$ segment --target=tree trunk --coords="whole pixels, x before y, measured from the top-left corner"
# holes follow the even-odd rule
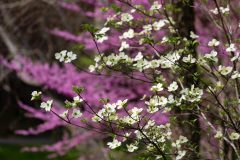
[[[179,126],[180,126],[182,130],[182,134],[188,137],[190,143],[193,147],[192,148],[193,150],[189,152],[189,159],[191,159],[195,160],[200,159],[200,133],[201,129],[200,126],[199,117],[196,113],[195,107],[191,110],[184,111],[185,115],[187,115],[180,119],[179,120]],[[176,17],[178,22],[177,27],[181,36],[190,39],[190,31],[195,31],[195,27],[194,25],[195,19],[195,15],[194,8],[191,6],[194,6],[194,0],[190,0],[188,3],[181,1],[179,1],[176,5],[176,6],[182,9],[180,17]],[[184,77],[184,85],[190,88],[192,84],[198,85],[192,74],[196,72],[197,71],[197,67],[194,63],[192,66],[188,68],[188,71],[184,71],[183,75]],[[197,55],[196,48],[193,48],[191,53],[193,57],[197,58]],[[191,122],[191,124],[187,123],[181,123],[185,121],[187,122]]]

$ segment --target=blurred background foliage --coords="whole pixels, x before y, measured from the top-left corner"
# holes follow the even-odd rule
[[[56,71],[62,71],[56,67],[56,61],[54,59],[54,53],[63,50],[71,50],[78,54],[80,58],[76,63],[79,69],[87,67],[92,61],[94,50],[89,43],[87,35],[82,34],[81,25],[87,23],[91,23],[98,27],[103,23],[104,16],[98,13],[104,6],[112,4],[113,0],[0,0],[0,60],[11,61],[13,58],[16,62],[22,60],[21,57],[28,58],[33,65],[28,66],[28,71],[36,64],[45,71],[49,68],[48,76],[58,78],[56,73],[51,73],[57,68]],[[60,125],[53,129],[39,134],[23,136],[15,133],[16,130],[23,129],[30,129],[34,130],[35,126],[42,124],[44,120],[31,117],[26,117],[26,111],[19,106],[19,101],[32,107],[39,110],[39,106],[29,101],[32,90],[42,90],[58,100],[70,99],[69,91],[65,92],[60,92],[55,88],[50,88],[41,84],[36,83],[35,79],[31,79],[15,70],[7,67],[0,62],[0,160],[44,160],[48,158],[50,152],[35,150],[37,152],[22,152],[23,148],[27,146],[35,147],[47,144],[52,145],[62,140],[66,135],[70,137],[75,134],[72,128]],[[107,152],[103,141],[110,140],[101,137],[100,139],[94,137],[89,139],[78,145],[68,152],[59,157],[53,158],[55,160],[107,160],[122,159],[126,160],[135,159],[144,160],[138,155],[129,156],[121,152]],[[179,25],[183,34],[188,33],[195,28],[196,32],[200,37],[200,41],[205,43],[217,35],[221,35],[213,26],[201,7],[205,7],[198,4],[193,13],[189,14],[185,8],[185,16],[180,14],[181,9],[177,10],[176,19],[186,18]],[[202,136],[202,149],[207,156],[212,157],[216,157],[216,151],[209,149],[213,143],[206,132]],[[119,80],[118,84],[120,89],[125,88],[128,92],[133,85],[126,84]],[[200,53],[208,53],[209,49],[201,45],[198,49]],[[178,0],[184,4],[191,4],[198,1],[184,0],[185,1]],[[117,86],[110,84],[107,93],[111,94],[112,88]],[[88,77],[82,81],[89,81],[93,79]],[[173,10],[171,5],[167,6],[168,10]],[[148,3],[148,0],[141,0],[142,3]],[[188,19],[189,16],[197,19],[193,20]],[[64,68],[63,64],[58,64],[57,66]],[[129,93],[137,93],[137,91],[133,90]],[[175,132],[181,132],[179,127]],[[80,131],[76,134],[82,134],[84,131]],[[131,0],[139,3],[141,2],[137,0]],[[222,0],[222,5],[227,1]],[[65,86],[59,86],[60,90]],[[67,74],[66,69],[62,72]],[[113,41],[109,48],[115,42]],[[177,6],[181,8],[181,4]],[[185,23],[187,21],[192,24]],[[235,3],[240,3],[236,0]],[[235,22],[238,21],[231,19]]]
[[[54,61],[54,53],[64,49],[68,49],[78,53],[83,52],[84,46],[81,44],[60,38],[50,33],[50,31],[56,28],[66,30],[70,33],[73,33],[77,36],[80,32],[80,24],[94,22],[93,18],[86,18],[86,16],[80,13],[65,9],[61,6],[61,2],[64,2],[78,6],[85,10],[89,11],[93,10],[93,6],[80,0],[63,1],[53,0],[0,0],[0,55],[6,59],[11,59],[16,56],[22,56],[50,64]],[[20,78],[17,73],[0,65],[0,160],[40,160],[47,159],[48,153],[44,152],[38,153],[22,152],[22,147],[29,146],[35,146],[45,144],[51,144],[62,138],[64,128],[60,127],[53,131],[49,131],[35,136],[29,136],[27,137],[14,134],[17,129],[25,129],[42,123],[41,120],[25,118],[25,111],[19,107],[17,101],[20,100],[29,105],[30,95],[33,90],[42,88],[40,86],[36,86]],[[90,150],[87,144],[86,145],[69,152],[68,154],[62,157],[58,157],[53,159],[70,160],[78,159],[81,154],[87,155],[91,157],[93,154],[90,152],[97,152],[98,146]],[[81,59],[77,62],[79,67],[87,67],[91,62],[91,54],[82,54]],[[59,95],[64,99],[64,95]]]
[[[99,13],[103,4],[106,5],[111,3],[111,0],[101,0],[97,1],[93,0],[1,0],[0,3],[0,95],[0,160],[44,160],[50,157],[54,160],[105,160],[138,159],[139,155],[126,156],[123,152],[109,151],[104,144],[108,139],[91,138],[78,145],[68,148],[60,155],[54,153],[59,150],[58,145],[66,138],[71,143],[76,140],[70,138],[75,135],[81,136],[85,131],[80,130],[79,132],[75,133],[76,128],[62,125],[56,126],[49,130],[43,128],[43,132],[41,132],[41,124],[45,122],[49,124],[57,123],[38,118],[39,105],[30,101],[32,90],[42,90],[52,97],[61,101],[71,98],[69,90],[63,93],[54,88],[48,88],[49,86],[36,82],[36,79],[31,79],[32,73],[30,72],[32,67],[37,66],[32,70],[37,69],[47,73],[51,76],[51,74],[57,66],[57,71],[66,72],[67,70],[62,64],[57,64],[53,55],[57,52],[63,50],[70,50],[78,54],[79,59],[75,63],[80,69],[85,68],[92,63],[94,49],[90,47],[86,48],[89,38],[82,33],[81,24],[90,23],[100,27],[103,22],[102,17],[94,15]],[[3,64],[3,61],[10,62],[13,60],[17,63],[17,67],[25,69],[23,73],[10,67],[10,68]],[[24,135],[16,134],[16,130],[40,131],[38,134],[28,134]],[[33,114],[29,113],[19,105],[19,102],[30,106],[35,109]],[[120,87],[129,89],[127,85],[119,80]],[[93,80],[89,77],[86,81],[83,76],[83,82]],[[31,147],[31,152],[25,149]],[[45,145],[45,149],[38,149]],[[57,73],[52,76],[57,78]],[[63,88],[60,84],[59,89]],[[58,67],[63,67],[64,70]]]

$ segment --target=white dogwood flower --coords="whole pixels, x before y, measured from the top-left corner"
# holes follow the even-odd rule
[[[140,114],[143,110],[144,109],[140,108],[135,107],[130,110],[131,116],[133,119],[138,119]]]
[[[220,65],[218,69],[219,73],[220,71],[220,74],[224,75],[227,75],[232,71],[233,67],[227,66],[228,67]]]
[[[188,139],[185,137],[181,135],[180,134],[178,141],[179,139],[179,143],[183,144],[184,143],[188,142]]]
[[[166,97],[162,96],[158,98],[158,100],[157,104],[161,106],[165,106],[168,102],[168,99]]]
[[[77,58],[76,54],[75,54],[72,52],[67,52],[67,56],[65,62],[65,63],[69,63],[76,59]]]
[[[154,22],[152,25],[153,29],[156,31],[160,30],[161,28],[165,26],[166,22],[166,20],[159,20],[161,21]]]
[[[222,7],[221,8],[220,6],[218,11],[218,8],[212,9],[209,11],[216,15],[219,14],[219,10],[220,10],[220,12],[224,14],[229,12],[230,10],[229,6],[228,4],[226,8]]]
[[[126,41],[122,41],[121,46],[119,50],[120,52],[124,50],[125,49],[129,48],[130,46]]]
[[[112,114],[116,112],[116,108],[117,106],[114,102],[113,104],[107,103],[109,104],[105,104],[103,110],[103,115],[105,116],[109,116],[107,115]]]
[[[98,43],[102,43],[107,40],[108,40],[108,37],[104,35],[103,35],[99,37],[97,38],[96,38]]]
[[[65,118],[67,117],[69,110],[67,110],[65,111],[59,115],[60,117]]]
[[[133,29],[129,29],[129,30],[123,33],[123,35],[119,38],[122,39],[128,39],[129,38],[130,39],[134,37],[134,30]]]
[[[208,46],[213,47],[219,46],[220,44],[220,42],[218,40],[214,39],[212,39],[212,40],[208,42]]]
[[[121,21],[125,22],[129,22],[133,20],[134,19],[132,15],[128,13],[124,13],[122,14],[121,15]]]
[[[126,100],[121,101],[123,100],[119,100],[116,102],[117,108],[118,109],[119,109],[123,108],[126,103],[127,103],[128,99],[124,99]]]
[[[32,95],[31,100],[35,100],[39,98],[41,96],[42,92],[38,91],[40,92],[36,91],[34,91],[30,94]]]
[[[104,27],[96,33],[101,34],[106,34],[106,32],[107,32],[111,29],[108,27]]]
[[[55,53],[55,59],[60,60],[58,61],[62,62],[66,59],[65,58],[67,51],[65,50],[62,51],[58,53]]]
[[[143,56],[141,52],[138,52],[138,53],[133,60],[136,61],[142,60],[143,58]]]
[[[147,111],[148,112],[150,113],[154,113],[160,110],[159,109],[157,106],[153,106],[149,105]]]
[[[97,69],[96,68],[94,65],[90,65],[89,67],[89,71],[92,72],[93,72]]]
[[[176,160],[180,160],[181,159],[185,156],[186,152],[187,151],[178,151],[178,157],[177,155]]]
[[[219,139],[223,137],[223,135],[221,131],[217,131],[214,137],[214,138]]]
[[[147,24],[149,25],[144,25],[143,27],[143,31],[140,33],[143,34],[148,33],[153,30],[151,29],[153,28],[151,24]]]
[[[196,58],[195,58],[191,55],[190,54],[186,57],[183,57],[182,61],[183,59],[183,62],[188,63],[195,63],[196,62]]]
[[[176,91],[178,88],[178,86],[177,82],[173,81],[175,82],[173,82],[169,85],[168,90],[170,92]]]
[[[221,12],[224,14],[229,12],[230,10],[229,6],[228,4],[226,8],[222,7],[220,7]]]
[[[135,145],[133,144],[127,145],[129,144],[126,145],[127,147],[128,152],[133,152],[139,148]]]
[[[74,107],[78,105],[79,103],[83,102],[83,99],[78,96],[75,96],[73,99],[73,103],[72,103]]]
[[[197,35],[192,31],[190,31],[190,36],[192,39],[196,39],[200,37]]]
[[[78,109],[74,109],[72,113],[72,115],[74,118],[78,118],[82,116],[82,112]]]
[[[240,73],[238,71],[234,71],[231,77],[233,79],[240,78]]]
[[[235,46],[235,44],[230,44],[228,48],[225,50],[228,52],[235,52],[237,50]]]
[[[150,90],[154,92],[159,92],[163,90],[163,84],[159,83],[157,84],[153,86],[152,86]]]
[[[58,53],[55,53],[55,59],[59,60],[59,62],[63,62],[68,63],[72,62],[72,61],[77,59],[77,55],[70,51],[71,52],[69,52],[65,50],[62,51]]]
[[[156,1],[155,1],[151,7],[150,9],[151,11],[158,10],[163,7],[162,6],[162,5],[158,3],[160,2]]]
[[[218,14],[218,9],[216,8],[212,9],[209,11],[216,15]]]
[[[165,36],[162,38],[162,39],[161,43],[165,43],[169,41],[169,38]]]
[[[204,57],[205,58],[208,60],[210,60],[216,62],[218,61],[217,54],[218,53],[214,50],[212,50],[209,54],[205,54]]]
[[[101,43],[106,40],[108,40],[108,36],[107,38],[106,33],[107,32],[111,29],[108,27],[103,27],[103,28],[95,33],[95,37],[97,41],[97,42]]]
[[[232,132],[229,137],[231,140],[238,140],[240,138],[240,134],[235,132]]]
[[[44,110],[46,111],[50,111],[52,106],[53,100],[48,100],[47,102],[43,102],[40,104],[40,108],[46,109]]]
[[[108,142],[107,145],[108,145],[110,149],[114,149],[120,146],[121,146],[121,142],[116,139],[115,140],[114,138],[112,142]]]

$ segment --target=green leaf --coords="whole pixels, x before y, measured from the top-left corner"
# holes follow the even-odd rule
[[[83,24],[82,27],[83,30],[86,31],[87,31],[94,34],[95,33],[99,30],[96,28],[91,24]]]
[[[122,11],[120,7],[115,4],[112,4],[111,7],[116,13],[118,13]]]
[[[66,109],[67,108],[72,108],[72,103],[70,101],[66,100],[64,105]]]
[[[100,98],[100,100],[99,101],[104,104],[106,104],[110,102],[111,101],[107,98]]]
[[[73,91],[78,94],[82,94],[80,93],[84,92],[85,89],[83,87],[73,86]]]
[[[109,11],[109,8],[107,7],[102,7],[101,10],[103,12],[105,12]]]
[[[154,42],[153,38],[149,37],[144,37],[143,40],[143,44],[153,44]]]

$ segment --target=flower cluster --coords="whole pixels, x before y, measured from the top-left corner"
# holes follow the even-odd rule
[[[106,33],[107,32],[111,29],[109,27],[105,27],[95,33],[95,37],[97,41],[97,42],[101,43],[106,40],[108,40],[108,36],[107,38]]]
[[[132,151],[138,150],[140,143],[146,140],[150,143],[146,146],[147,152],[152,152],[155,150],[157,145],[161,150],[165,151],[169,150],[170,146],[164,145],[169,142],[174,149],[177,155],[177,159],[181,159],[185,155],[186,151],[181,150],[182,145],[188,141],[186,137],[180,136],[176,141],[172,141],[172,133],[170,128],[170,124],[168,123],[164,125],[157,125],[154,120],[150,120],[146,121],[142,124],[141,122],[144,114],[146,114],[146,109],[134,107],[129,110],[127,104],[127,100],[122,101],[120,100],[116,103],[111,103],[113,104],[108,103],[104,105],[102,109],[93,117],[93,121],[101,122],[106,121],[110,122],[112,126],[113,124],[120,128],[129,128],[127,132],[121,136],[124,138],[120,139],[115,137],[112,142],[107,143],[110,149],[114,149],[124,145],[128,139],[135,139],[131,143],[127,143],[125,146],[129,152],[134,152]],[[167,100],[162,97],[158,97],[160,105],[167,105]],[[126,111],[122,114],[121,110]],[[162,155],[156,155],[157,158]],[[163,99],[162,103],[159,99]],[[140,128],[136,127],[140,125]]]
[[[76,53],[75,55],[73,52],[70,51],[69,53],[67,50],[64,50],[60,52],[55,54],[55,58],[61,62],[69,63],[77,59]]]
[[[192,143],[183,135],[173,135],[171,122],[164,124],[159,124],[152,118],[157,113],[167,113],[171,119],[181,118],[185,116],[196,117],[192,120],[182,118],[188,122],[190,126],[195,126],[195,121],[199,121],[199,117],[205,121],[215,134],[217,140],[223,140],[232,147],[237,157],[239,157],[237,147],[234,142],[240,138],[238,126],[239,116],[239,94],[240,92],[238,79],[240,78],[239,67],[239,56],[237,44],[237,40],[233,40],[231,36],[227,35],[230,30],[226,26],[223,16],[230,12],[229,5],[225,8],[218,5],[217,1],[214,1],[217,8],[209,11],[215,14],[219,14],[215,18],[219,18],[220,24],[227,40],[225,41],[215,35],[209,39],[202,41],[200,33],[198,35],[191,31],[187,37],[183,34],[174,18],[168,14],[167,7],[157,1],[147,7],[139,5],[134,5],[130,2],[124,1],[130,9],[123,10],[115,5],[114,9],[115,13],[107,18],[107,21],[102,29],[91,33],[96,46],[98,54],[94,59],[95,63],[89,66],[90,72],[96,72],[100,74],[106,74],[111,76],[114,72],[119,72],[128,78],[151,84],[149,88],[147,94],[134,97],[140,101],[139,105],[132,106],[128,105],[129,99],[119,100],[111,104],[109,99],[100,99],[101,104],[96,107],[92,106],[84,100],[74,96],[73,102],[65,101],[67,109],[59,115],[70,123],[68,115],[72,112],[72,117],[77,118],[83,116],[80,109],[75,108],[81,103],[89,108],[86,110],[92,114],[90,121],[104,127],[104,131],[113,135],[113,140],[107,143],[110,149],[115,149],[119,147],[124,147],[129,152],[137,151],[143,148],[148,154],[153,154],[156,159],[170,159],[171,156],[178,160],[187,155],[187,147],[192,146],[186,142]],[[110,38],[106,34],[109,30],[121,32],[117,36],[118,42],[117,47],[110,51],[102,52],[98,47],[98,43],[102,43]],[[227,126],[224,133],[214,127],[219,124],[213,120],[208,120],[208,110]],[[65,52],[59,52],[56,58],[67,63],[77,58]],[[206,54],[197,55],[196,48],[199,44],[204,45],[207,49]],[[51,111],[52,101],[42,102],[41,107],[47,111]],[[227,57],[225,61],[219,58],[221,54]]]
[[[219,9],[222,14],[228,14],[230,10],[229,8],[229,4],[226,8],[222,7],[217,8],[210,10],[213,14],[218,15],[219,13]]]

